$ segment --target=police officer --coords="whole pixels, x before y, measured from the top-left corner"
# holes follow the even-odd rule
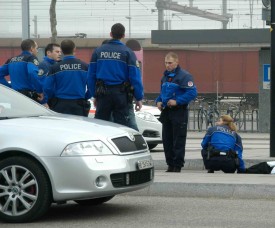
[[[61,53],[62,55],[61,49],[59,44],[53,43],[49,43],[45,48],[45,55],[43,61],[39,64],[38,69],[39,67],[39,71],[38,75],[41,81],[42,85],[43,85],[51,67],[53,65],[61,60]],[[41,101],[42,105],[46,100],[48,100],[45,96],[43,101]]]
[[[21,45],[22,53],[19,55],[8,60],[0,69],[0,77],[2,81],[5,76],[10,75],[11,84],[11,88],[39,102],[43,99],[43,93],[42,86],[39,79],[38,74],[38,67],[39,63],[37,57],[38,50],[38,46],[36,42],[30,39],[27,39],[22,41]]]
[[[188,114],[188,105],[197,95],[197,90],[194,84],[192,75],[188,72],[182,69],[179,65],[179,59],[177,53],[169,52],[165,57],[165,62],[166,70],[161,80],[161,90],[160,94],[156,100],[157,107],[161,112],[160,120],[162,123],[162,131],[163,143],[166,161],[168,168],[166,172],[181,172],[181,169],[184,165],[185,147],[187,134]]]
[[[63,61],[57,63],[50,68],[48,76],[46,78],[45,83],[44,90],[48,98],[52,98],[49,104],[50,109],[60,113],[77,115],[84,116],[88,116],[89,109],[90,109],[88,100],[90,97],[89,93],[90,92],[86,91],[87,83],[87,77],[88,65],[84,62],[80,60],[75,58],[74,54],[76,49],[75,44],[72,40],[63,40],[61,43],[61,49],[64,55]]]
[[[119,23],[117,23],[112,26],[110,34],[112,38],[107,44],[104,44],[94,50],[89,67],[88,76],[88,86],[94,99],[94,104],[96,107],[96,111],[95,118],[109,121],[112,113],[115,124],[117,123],[129,126],[129,121],[128,94],[126,90],[126,84],[133,86],[136,103],[135,109],[140,110],[142,106],[143,90],[141,79],[141,75],[138,62],[133,51],[124,44],[120,40],[125,37],[125,29],[123,25]]]
[[[43,82],[45,78],[48,75],[50,67],[61,60],[61,53],[62,55],[61,49],[59,44],[53,43],[49,43],[45,48],[45,55],[42,62],[39,65],[39,75],[42,79]]]
[[[205,167],[208,171],[208,173],[215,173],[213,172],[221,170],[225,173],[234,173],[237,169],[239,174],[245,172],[245,166],[244,162],[242,158],[242,152],[243,150],[241,137],[237,134],[236,130],[236,126],[233,121],[232,117],[228,115],[222,115],[218,122],[216,122],[216,126],[209,128],[201,143],[202,147],[202,155]]]

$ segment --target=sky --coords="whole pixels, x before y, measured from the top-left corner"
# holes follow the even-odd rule
[[[57,28],[58,36],[72,36],[78,33],[86,33],[88,38],[109,38],[110,29],[113,24],[119,22],[125,25],[126,31],[126,37],[137,38],[150,38],[151,30],[158,30],[158,13],[155,4],[156,0],[57,0],[56,10],[57,16]],[[228,29],[268,28],[262,20],[262,0],[227,0],[228,13],[233,14],[232,20],[228,24]],[[0,0],[0,38],[22,37],[22,19],[21,0]],[[172,11],[164,10],[165,19],[173,30],[206,29],[222,29],[221,22],[210,20],[203,18]],[[37,34],[42,38],[46,38],[51,36],[49,11],[51,0],[29,0],[30,8],[30,28],[31,38],[35,37],[34,32],[35,31],[33,19],[37,15]],[[222,8],[222,0],[193,0],[193,6],[203,10],[206,10],[212,13],[221,14]],[[189,0],[172,0],[179,4],[189,6]]]

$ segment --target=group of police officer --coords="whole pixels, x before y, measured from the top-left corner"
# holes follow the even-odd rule
[[[129,112],[129,95],[130,91],[136,99],[136,110],[140,110],[142,106],[143,90],[140,71],[138,66],[136,57],[133,51],[120,41],[125,35],[125,29],[122,24],[117,23],[112,26],[110,34],[112,38],[110,41],[95,50],[89,65],[75,57],[76,46],[72,40],[62,40],[61,45],[55,44],[49,44],[45,49],[45,56],[43,62],[39,63],[37,58],[38,46],[36,42],[30,39],[23,40],[21,44],[22,53],[18,56],[9,59],[0,69],[0,83],[10,87],[57,112],[84,116],[88,116],[90,107],[89,98],[94,97],[94,102],[97,109],[95,118],[109,120],[111,113],[114,122],[128,126]],[[5,79],[6,75],[10,75],[11,85]],[[105,93],[98,93],[103,88]],[[61,61],[61,52],[64,56]],[[98,88],[100,84],[101,88]],[[129,88],[132,88],[131,92]]]
[[[21,44],[22,53],[8,60],[0,69],[0,83],[8,86],[59,113],[71,114],[83,116],[88,116],[90,107],[89,98],[94,97],[93,103],[96,108],[95,118],[108,121],[112,119],[116,123],[131,127],[129,115],[133,107],[133,97],[136,101],[135,110],[138,111],[142,108],[143,88],[139,63],[133,51],[120,40],[125,37],[125,27],[118,22],[112,26],[110,34],[112,39],[94,50],[89,65],[75,57],[76,46],[72,40],[63,40],[60,45],[52,43],[45,48],[45,58],[40,64],[37,58],[38,46],[36,42],[30,39],[23,40]],[[165,156],[168,167],[167,172],[181,172],[184,163],[188,118],[188,104],[197,97],[197,89],[191,74],[179,66],[179,59],[177,53],[169,52],[165,57],[165,63],[166,69],[161,80],[160,94],[156,100],[157,107],[161,110],[162,133]],[[242,159],[242,144],[235,128],[231,128],[226,125],[226,121],[222,121],[219,127],[209,129],[202,143],[203,150],[202,155],[207,169],[211,172],[222,170],[226,172],[234,172],[237,168],[240,172],[245,169]],[[4,79],[9,74],[11,85]],[[61,61],[61,52],[64,56]],[[214,165],[219,162],[220,166]],[[213,148],[212,152],[209,148]]]

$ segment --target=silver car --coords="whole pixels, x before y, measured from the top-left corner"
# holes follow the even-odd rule
[[[72,200],[81,205],[94,205],[104,203],[118,194],[141,189],[148,186],[153,182],[154,174],[153,162],[147,144],[142,135],[130,128],[104,121],[83,117],[59,114],[51,111],[28,98],[0,84],[0,219],[7,222],[27,222],[37,219],[45,213],[53,202],[64,202]]]

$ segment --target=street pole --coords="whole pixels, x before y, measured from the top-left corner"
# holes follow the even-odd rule
[[[23,0],[21,1],[22,9],[22,40],[29,39],[30,37],[30,26],[29,9],[29,0]]]
[[[131,38],[131,5],[130,0],[129,1],[129,38]]]
[[[270,88],[270,157],[275,157],[275,1],[273,0],[271,2],[271,29],[270,27],[271,35],[271,63],[270,65],[271,69]]]

